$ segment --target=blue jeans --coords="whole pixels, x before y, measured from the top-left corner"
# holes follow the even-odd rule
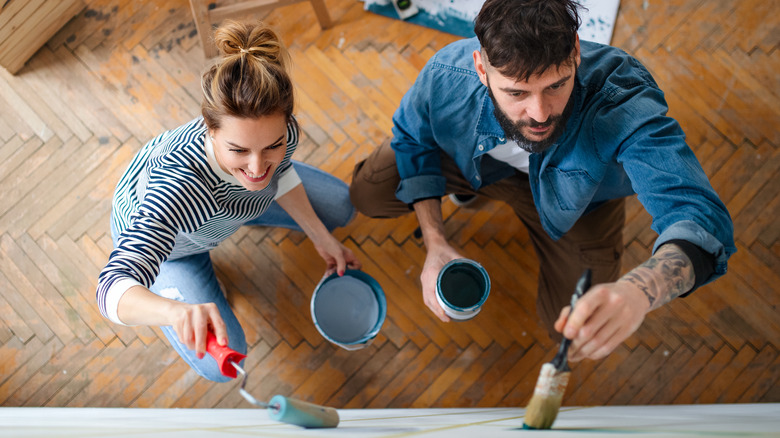
[[[164,262],[160,267],[160,272],[150,290],[156,294],[168,298],[193,304],[212,302],[216,304],[226,325],[229,339],[229,347],[243,354],[248,352],[244,332],[229,304],[215,276],[209,253],[206,252]],[[326,227],[330,230],[347,225],[354,216],[355,211],[349,199],[348,187],[345,183],[323,171],[303,163],[293,161],[294,168],[299,175],[315,212]],[[177,334],[171,326],[162,326],[162,330],[175,350],[198,374],[207,379],[219,382],[230,381],[229,377],[222,375],[215,360],[208,354],[202,359],[198,359],[194,352],[180,342]],[[275,202],[262,215],[246,223],[246,225],[280,227],[301,231],[300,226]],[[117,242],[117,232],[111,227],[115,247]]]

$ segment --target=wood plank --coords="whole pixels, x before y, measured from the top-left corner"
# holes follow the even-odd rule
[[[0,270],[19,292],[62,343],[68,344],[77,336],[84,342],[92,337],[92,331],[85,325],[80,320],[69,307],[68,303],[48,284],[42,280],[43,276],[34,264],[24,253],[17,243],[7,235],[3,235],[0,239]],[[67,317],[67,321],[62,320]]]
[[[34,333],[35,337],[47,343],[55,334],[48,325],[30,304],[26,300],[21,291],[14,287],[5,274],[0,273],[0,288],[3,292],[3,299],[13,311],[17,314],[24,320],[27,327]],[[25,331],[21,326],[20,335],[25,336]]]
[[[180,361],[179,356],[165,340],[159,340],[148,345],[147,350],[140,354],[139,359],[134,362],[132,370],[126,368],[119,378],[128,381],[122,385],[122,390],[115,393],[110,401],[106,402],[106,406],[123,407],[131,406],[151,388],[156,385],[160,386],[164,385],[163,375],[175,361]]]
[[[98,311],[93,298],[87,302],[71,282],[60,272],[59,268],[39,245],[31,239],[22,237],[18,242],[26,254],[38,267],[52,286],[58,291],[74,310],[78,317],[83,320],[106,345],[114,339],[115,333]]]
[[[414,401],[410,406],[424,408],[441,405],[437,402],[448,388],[454,385],[458,386],[463,383],[461,379],[466,370],[478,359],[482,350],[477,344],[471,344],[464,350],[463,350],[447,368],[440,372],[429,387],[424,390]]]
[[[756,356],[755,350],[749,346],[744,346],[722,370],[706,389],[701,392],[696,401],[698,403],[714,403],[721,398],[722,395],[728,391],[732,384],[739,375],[743,373]]]
[[[71,401],[86,387],[90,384],[92,375],[107,367],[112,368],[116,358],[124,350],[124,346],[118,338],[114,338],[111,342],[103,346],[99,352],[93,356],[86,362],[81,364],[82,366],[76,374],[52,397],[45,404],[45,406],[68,406]],[[70,406],[84,406],[76,404]]]
[[[96,339],[85,345],[75,339],[58,351],[50,358],[48,362],[33,375],[26,385],[35,391],[23,403],[27,406],[43,406],[73,378],[78,375],[78,371],[103,348],[103,344]]]

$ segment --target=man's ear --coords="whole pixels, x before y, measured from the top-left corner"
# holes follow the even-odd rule
[[[575,53],[574,58],[575,64],[577,68],[579,67],[581,60],[580,53],[580,42],[579,35],[575,33],[575,49],[574,47]]]
[[[485,63],[487,60],[483,58],[482,54],[480,50],[475,50],[473,53],[473,57],[475,68],[479,78],[483,85],[488,86],[486,74],[486,68]]]

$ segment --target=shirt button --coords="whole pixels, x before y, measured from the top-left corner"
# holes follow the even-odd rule
[[[474,177],[476,178],[475,179],[478,181],[482,180],[481,179],[479,175],[478,175]]]
[[[478,144],[478,149],[479,151],[483,151],[484,149],[484,147],[481,143],[479,146]]]

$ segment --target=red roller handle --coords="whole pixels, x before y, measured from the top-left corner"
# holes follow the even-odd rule
[[[237,364],[247,356],[240,353],[226,346],[222,346],[218,343],[215,335],[210,331],[207,336],[207,344],[206,349],[209,354],[216,360],[222,374],[228,377],[236,378],[237,374],[237,370],[230,362]]]

